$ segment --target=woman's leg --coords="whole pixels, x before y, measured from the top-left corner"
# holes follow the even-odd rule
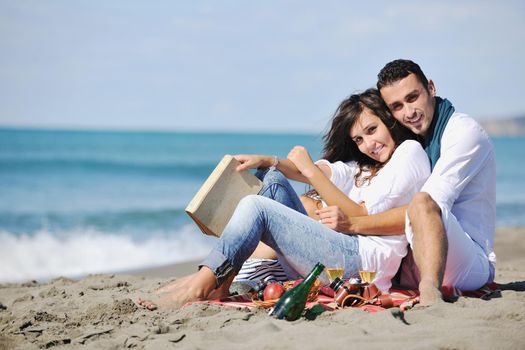
[[[166,298],[163,304],[178,307],[189,301],[206,299],[214,289],[218,288],[240,268],[243,263],[250,255],[261,240],[276,250],[279,256],[279,260],[291,278],[305,276],[318,261],[329,266],[339,261],[331,261],[339,254],[345,254],[345,277],[356,277],[361,266],[361,261],[358,253],[359,249],[357,236],[345,235],[332,230],[312,219],[275,201],[256,195],[244,197],[239,204],[234,214],[217,243],[215,247],[201,265],[201,269],[185,283],[174,289]]]
[[[286,177],[279,171],[274,169],[273,169],[262,169],[257,171],[255,175],[263,182],[263,186],[258,194],[265,197],[272,199],[288,207],[306,215],[306,211],[298,196]],[[277,253],[270,247],[264,243],[260,242],[250,257],[250,259],[277,259]]]
[[[263,182],[263,186],[258,194],[265,197],[270,198],[280,203],[305,215],[308,215],[297,194],[286,177],[279,171],[274,169],[265,169],[263,170],[259,170],[255,175]]]
[[[306,212],[299,199],[295,191],[288,180],[280,171],[271,169],[262,169],[257,171],[255,175],[263,182],[263,186],[259,192],[258,195],[269,198],[301,213],[306,214]],[[252,259],[267,259],[274,260],[278,259],[276,251],[264,243],[260,242],[249,258]],[[164,287],[157,290],[156,294],[161,294],[169,292],[181,284],[186,283],[187,278],[180,278]],[[227,286],[223,288],[227,290]]]
[[[254,250],[260,240],[277,251],[279,259],[291,279],[306,275],[318,261],[330,265],[338,262],[332,261],[337,253],[344,253],[346,276],[357,276],[362,263],[358,254],[358,237],[345,235],[332,230],[314,220],[271,200],[258,196],[248,196],[240,202],[232,218],[226,227],[216,246],[202,264],[214,272],[220,285],[222,279],[232,271],[237,271]]]

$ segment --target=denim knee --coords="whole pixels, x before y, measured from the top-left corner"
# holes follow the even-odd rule
[[[279,170],[275,169],[261,169],[257,171],[255,175],[262,181],[265,186],[270,186],[274,184],[279,184],[283,185],[289,182],[286,178]]]
[[[236,209],[236,211],[242,212],[248,214],[252,217],[257,216],[261,211],[261,206],[264,206],[264,201],[269,200],[268,198],[258,195],[252,194],[246,196],[241,199]]]
[[[306,211],[300,200],[288,179],[279,170],[273,169],[266,170],[262,171],[257,175],[262,176],[263,186],[258,195],[270,198],[305,215],[306,215]]]

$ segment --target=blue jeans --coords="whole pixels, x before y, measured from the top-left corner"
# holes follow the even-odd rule
[[[305,215],[308,215],[303,205],[292,186],[284,175],[279,170],[263,169],[257,171],[255,175],[257,177],[263,182],[263,186],[259,192],[258,195],[270,198],[280,203]]]
[[[279,171],[268,171],[264,177],[264,186],[259,195],[251,195],[244,198],[240,201],[233,215],[214,248],[201,264],[210,268],[216,276],[218,286],[232,272],[239,270],[244,262],[253,252],[261,240],[277,252],[279,262],[290,279],[296,279],[306,276],[318,261],[329,267],[337,266],[344,254],[345,278],[356,277],[361,266],[357,236],[346,235],[332,230],[306,215],[305,211],[297,195],[285,177]],[[321,277],[324,283],[328,283],[324,273]],[[263,196],[270,195],[273,199]]]

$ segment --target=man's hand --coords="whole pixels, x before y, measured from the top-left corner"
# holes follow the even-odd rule
[[[305,147],[301,146],[295,146],[289,153],[287,157],[297,168],[301,173],[303,175],[308,178],[312,176],[313,172],[316,167],[311,157]]]
[[[320,217],[320,223],[336,231],[346,233],[351,233],[351,224],[346,215],[341,210],[338,206],[330,206],[316,210],[316,214]]]

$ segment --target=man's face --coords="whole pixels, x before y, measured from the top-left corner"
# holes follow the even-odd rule
[[[380,91],[382,97],[386,103],[394,117],[400,122],[415,133],[425,137],[432,121],[435,107],[435,101],[434,97],[436,93],[433,82],[429,80],[427,88],[417,79],[416,75],[412,73],[406,77],[391,84],[383,87]]]

